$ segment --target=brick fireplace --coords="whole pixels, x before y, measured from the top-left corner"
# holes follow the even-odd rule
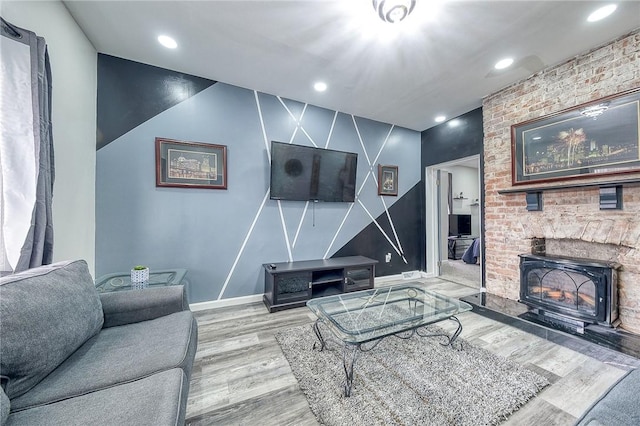
[[[599,187],[558,189],[543,191],[543,211],[527,211],[524,193],[497,193],[511,187],[511,149],[510,126],[631,89],[640,88],[640,30],[558,65],[549,68],[484,99],[483,106],[484,136],[484,199],[486,288],[489,293],[515,300],[520,298],[519,254],[531,253],[533,242],[544,238],[546,254],[594,259],[622,264],[618,272],[618,308],[620,327],[640,335],[640,185],[623,186],[623,210],[599,210]],[[594,183],[608,178],[574,181]],[[640,178],[640,173],[624,176]]]

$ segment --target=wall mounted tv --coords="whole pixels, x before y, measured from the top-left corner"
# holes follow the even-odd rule
[[[471,214],[449,214],[449,236],[467,236],[471,235],[472,231],[471,222]]]
[[[272,141],[271,148],[270,198],[277,200],[340,202],[354,202],[355,198],[357,154],[346,152],[285,143]]]

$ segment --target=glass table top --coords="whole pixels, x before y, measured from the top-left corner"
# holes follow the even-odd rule
[[[130,272],[122,272],[120,273],[115,273],[102,276],[96,280],[95,286],[98,292],[108,292],[128,290],[133,289],[131,279]],[[187,269],[173,269],[171,270],[164,270],[150,271],[149,277],[149,281],[142,286],[136,288],[145,287],[143,288],[152,287],[178,285],[182,283],[187,272]]]
[[[408,284],[311,299],[307,303],[308,308],[340,339],[346,343],[363,343],[437,322],[472,309],[470,304],[425,289],[419,286]]]

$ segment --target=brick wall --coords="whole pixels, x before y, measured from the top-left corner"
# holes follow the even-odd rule
[[[624,186],[623,210],[599,211],[599,193],[597,188],[547,191],[543,193],[544,211],[527,212],[524,193],[500,195],[497,191],[511,188],[511,145],[510,126],[631,89],[640,88],[640,29],[609,44],[542,71],[525,80],[508,87],[483,99],[484,140],[486,286],[489,293],[517,300],[519,293],[519,253],[531,253],[532,238],[546,238],[548,254],[579,256],[589,252],[589,258],[616,261],[624,266],[619,278],[620,315],[621,327],[640,334],[640,205],[640,186]]]

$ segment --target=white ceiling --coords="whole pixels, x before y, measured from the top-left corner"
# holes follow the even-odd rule
[[[419,0],[412,15],[399,25],[383,23],[374,12],[371,0],[237,1],[65,1],[65,5],[99,52],[195,75],[421,131],[435,125],[434,117],[439,114],[454,117],[480,106],[482,98],[551,65],[555,65],[640,27],[640,1],[617,1],[618,8],[614,14],[601,22],[587,23],[586,17],[598,7],[611,2],[593,1],[453,1]],[[162,33],[177,39],[178,48],[171,51],[159,45],[155,39]],[[517,61],[511,68],[500,72],[493,70],[493,64],[508,55]],[[363,28],[395,32],[395,38],[384,41],[380,35],[364,34]],[[312,83],[323,79],[330,87],[323,93],[314,92]],[[439,9],[435,18],[429,19],[429,8],[438,3]]]

